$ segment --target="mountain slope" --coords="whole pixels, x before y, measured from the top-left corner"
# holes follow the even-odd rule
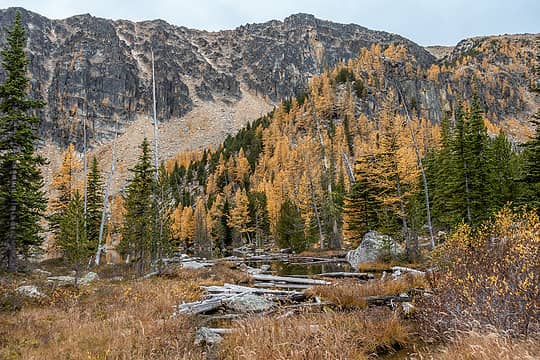
[[[46,138],[62,145],[81,139],[81,128],[79,118],[86,117],[91,124],[91,137],[94,143],[110,139],[114,131],[114,123],[118,118],[121,132],[139,117],[147,117],[151,112],[151,83],[150,54],[153,47],[156,60],[156,76],[158,116],[162,121],[175,121],[185,115],[201,102],[221,101],[235,104],[243,95],[242,91],[253,92],[265,103],[277,101],[301,91],[311,76],[343,59],[349,59],[357,55],[361,48],[377,43],[386,44],[397,42],[405,44],[426,67],[435,59],[421,47],[397,35],[367,29],[357,25],[342,25],[316,19],[312,15],[298,14],[284,20],[243,26],[231,31],[209,32],[174,26],[160,20],[136,23],[123,20],[113,21],[85,15],[74,16],[63,20],[51,20],[23,9],[11,8],[0,12],[0,26],[5,27],[10,25],[17,10],[22,12],[29,38],[30,70],[33,79],[33,91],[44,98],[48,104],[42,129]],[[2,33],[0,45],[5,41]]]

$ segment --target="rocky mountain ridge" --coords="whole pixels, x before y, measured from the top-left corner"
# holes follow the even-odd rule
[[[434,61],[434,57],[418,45],[397,35],[367,29],[357,25],[343,25],[317,19],[311,15],[303,14],[292,15],[283,21],[272,21],[261,24],[249,24],[229,31],[209,32],[171,25],[161,20],[138,22],[97,18],[87,14],[74,16],[63,20],[52,20],[20,8],[0,9],[0,26],[7,27],[13,20],[16,11],[21,11],[27,32],[33,92],[47,101],[42,131],[45,137],[61,145],[79,140],[82,133],[81,118],[87,118],[91,126],[92,143],[100,143],[112,137],[117,119],[122,132],[140,116],[148,116],[151,112],[151,83],[150,56],[152,48],[155,56],[158,118],[163,121],[180,119],[194,108],[196,102],[222,101],[226,103],[236,103],[242,96],[242,88],[257,95],[262,102],[271,103],[296,94],[301,91],[311,76],[340,61],[355,57],[361,49],[376,44],[403,43],[426,67]],[[4,43],[5,33],[0,38],[0,46]]]

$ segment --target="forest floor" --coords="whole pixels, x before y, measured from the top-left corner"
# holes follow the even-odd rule
[[[134,279],[129,269],[120,265],[100,267],[97,271],[100,278],[86,286],[54,286],[41,274],[32,273],[4,276],[0,277],[0,359],[367,359],[533,359],[540,354],[540,345],[534,342],[506,340],[498,336],[472,333],[462,334],[453,342],[444,344],[427,344],[418,333],[414,319],[404,314],[400,307],[394,309],[384,306],[370,307],[359,298],[372,295],[396,295],[408,289],[428,286],[422,278],[407,277],[393,282],[377,280],[367,283],[361,283],[355,280],[336,280],[333,285],[319,286],[307,291],[309,296],[316,296],[335,305],[311,308],[293,312],[275,312],[265,315],[255,314],[240,320],[229,321],[228,326],[236,328],[234,333],[226,335],[218,346],[195,345],[195,332],[209,321],[202,316],[173,315],[175,306],[181,303],[199,300],[205,295],[200,286],[219,285],[226,283],[249,285],[250,281],[246,274],[228,263],[218,264],[213,267],[195,270],[178,268],[166,271],[162,275],[144,279]],[[15,289],[22,285],[36,285],[45,296],[33,299],[19,295]],[[65,274],[69,271],[56,262],[38,264],[40,268],[56,274]]]

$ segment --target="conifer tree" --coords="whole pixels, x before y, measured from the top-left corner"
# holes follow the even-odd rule
[[[28,98],[29,81],[26,75],[28,60],[24,52],[26,40],[20,12],[17,12],[13,27],[7,31],[6,47],[1,51],[2,63],[6,73],[6,80],[0,86],[0,231],[0,239],[2,258],[7,258],[7,270],[11,272],[16,271],[18,254],[26,254],[32,246],[39,246],[42,242],[40,221],[46,206],[46,200],[42,190],[43,182],[42,176],[38,167],[46,163],[44,158],[34,153],[38,138],[37,128],[39,123],[39,118],[30,114],[42,107],[45,103]]]
[[[357,163],[355,174],[356,181],[350,192],[345,198],[343,213],[344,223],[344,238],[353,245],[359,245],[365,233],[370,230],[378,228],[379,222],[377,213],[381,208],[382,204],[377,199],[377,189],[369,182],[365,167],[369,166],[365,161]]]
[[[77,156],[74,145],[70,144],[63,154],[63,159],[60,168],[53,174],[52,186],[56,193],[56,197],[52,200],[50,208],[51,214],[49,218],[49,227],[53,234],[57,235],[60,222],[61,222],[65,212],[74,196],[74,194],[80,189],[80,184],[76,179],[77,172],[81,169],[81,163]]]
[[[512,150],[512,146],[502,130],[494,139],[489,142],[488,149],[487,162],[488,204],[489,214],[496,212],[508,203],[514,201],[518,198],[519,190],[517,184],[517,180],[519,176],[519,156]]]
[[[87,207],[86,222],[87,236],[89,244],[95,251],[97,247],[99,235],[99,231],[102,214],[103,200],[103,182],[96,157],[92,158],[91,168],[87,178]]]
[[[251,222],[249,225],[251,229],[255,232],[255,243],[257,247],[263,247],[263,242],[265,235],[269,233],[270,227],[269,218],[267,208],[267,198],[265,192],[248,192],[249,206],[249,210]]]
[[[276,227],[277,244],[282,248],[290,248],[296,252],[300,252],[306,249],[307,245],[305,240],[304,231],[304,223],[301,217],[300,209],[289,199],[286,199],[284,203],[281,206],[279,218]]]
[[[60,250],[65,260],[72,266],[75,273],[75,286],[77,286],[81,266],[86,263],[93,253],[93,251],[86,235],[86,230],[84,224],[84,208],[83,199],[77,190],[60,220],[58,238],[55,244]]]
[[[488,205],[487,201],[489,197],[487,177],[488,169],[487,163],[488,151],[488,142],[489,140],[482,113],[478,99],[475,98],[467,117],[465,140],[465,153],[466,175],[468,179],[468,192],[470,215],[469,221],[475,223],[487,218],[488,214]]]
[[[134,175],[129,181],[125,198],[125,205],[126,211],[122,233],[122,240],[120,246],[121,252],[131,257],[135,263],[135,267],[139,275],[143,275],[149,264],[152,246],[154,239],[154,223],[155,219],[153,195],[154,185],[154,168],[152,164],[149,144],[146,137],[140,147],[142,151],[137,164],[130,170]]]
[[[198,256],[211,257],[213,252],[213,245],[211,239],[207,222],[206,209],[203,198],[199,198],[196,205],[193,217],[194,217],[194,234],[193,232],[194,253]]]
[[[249,200],[247,196],[245,191],[243,189],[235,192],[234,203],[235,206],[231,209],[230,214],[228,221],[228,225],[232,228],[236,230],[240,235],[240,239],[243,243],[243,236],[247,235],[247,241],[251,243],[249,233],[251,229],[248,224],[251,222],[249,211]]]

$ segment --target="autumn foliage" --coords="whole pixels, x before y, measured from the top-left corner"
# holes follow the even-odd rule
[[[489,326],[499,331],[517,335],[527,335],[540,332],[540,221],[538,215],[533,211],[513,212],[506,208],[496,215],[493,220],[475,230],[466,224],[458,228],[443,246],[436,250],[435,256],[439,269],[431,278],[437,295],[424,300],[422,318],[428,333],[441,336],[450,330],[468,330],[472,328]]]

